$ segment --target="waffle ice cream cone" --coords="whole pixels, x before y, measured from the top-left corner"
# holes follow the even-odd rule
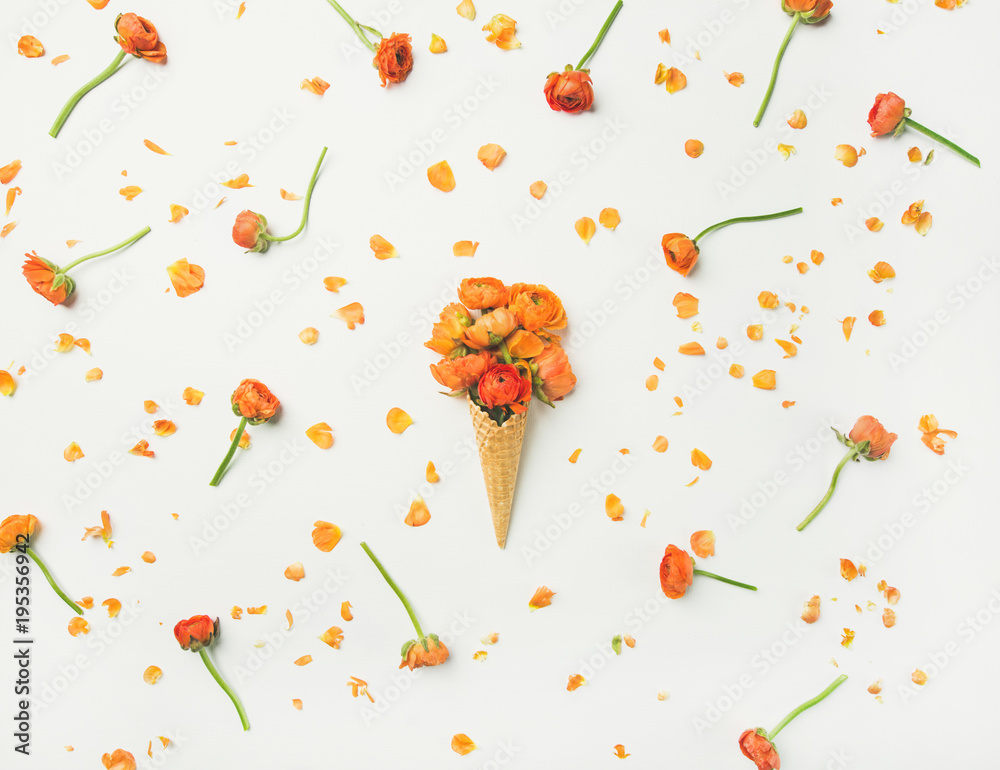
[[[523,444],[527,410],[510,418],[500,427],[469,398],[469,406],[497,543],[501,550],[505,547],[519,462]]]

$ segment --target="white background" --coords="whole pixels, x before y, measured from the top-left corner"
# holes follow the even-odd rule
[[[2,242],[0,361],[29,367],[14,398],[0,402],[3,513],[35,513],[45,525],[35,544],[71,596],[94,596],[90,636],[68,636],[69,613],[34,572],[32,757],[14,757],[5,737],[3,766],[95,768],[103,752],[124,746],[150,767],[486,767],[613,766],[612,745],[623,742],[635,767],[749,768],[735,741],[746,727],[768,727],[844,672],[850,681],[777,740],[786,767],[884,768],[991,762],[992,714],[978,708],[998,677],[995,535],[997,273],[981,261],[996,257],[995,44],[998,9],[982,1],[950,14],[924,1],[838,3],[827,24],[797,29],[764,123],[750,126],[788,20],[775,2],[628,3],[592,64],[596,109],[579,117],[549,111],[541,92],[546,74],[580,58],[604,20],[612,2],[481,2],[473,24],[444,3],[351,2],[361,21],[414,35],[415,69],[403,86],[384,89],[344,22],[322,0],[252,1],[238,23],[235,2],[112,4],[100,13],[81,0],[6,2],[0,60],[5,103],[0,164],[21,157],[15,231]],[[465,406],[441,397],[427,370],[429,322],[463,276],[544,283],[563,297],[571,323],[565,339],[580,385],[555,411],[533,406],[507,550],[496,549]],[[133,9],[155,22],[170,54],[163,69],[136,60],[84,99],[55,141],[45,134],[67,96],[112,60],[114,15]],[[935,146],[917,134],[872,140],[865,119],[876,92],[896,90],[921,122],[950,135],[982,158],[981,171],[939,146],[932,166],[909,165],[906,148]],[[759,585],[756,595],[700,577],[682,601],[662,600],[655,572],[664,548],[703,528],[717,532],[717,555],[699,566]],[[900,436],[888,462],[847,467],[833,502],[804,534],[793,528],[821,496],[843,451],[829,436],[871,413]],[[280,200],[279,187],[302,193],[321,145],[330,146],[306,234],[263,255],[245,255],[229,239],[233,218],[244,207],[265,213],[277,235],[296,228],[302,205]],[[138,245],[75,270],[77,303],[55,309],[25,287],[19,264],[30,249],[60,264],[117,242],[148,223],[154,231]],[[283,401],[281,420],[258,428],[218,489],[207,486],[236,423],[227,397],[244,376],[264,380]],[[413,635],[403,610],[361,551],[367,539],[411,597],[426,630],[442,634],[452,653],[444,667],[397,675],[398,646]],[[211,654],[244,700],[253,728],[243,735],[230,703],[170,631],[178,620],[200,612],[222,617],[223,637]],[[699,231],[714,221],[803,205],[804,216],[713,233],[689,280],[662,268],[661,234]],[[206,269],[205,289],[181,301],[170,291],[165,266],[183,256]],[[756,344],[744,337],[763,289],[812,312],[779,311]],[[506,53],[484,42],[480,27],[498,11],[516,17],[523,49]],[[434,518],[420,530],[401,524],[430,459],[443,477],[424,497]],[[917,422],[928,411],[960,434],[940,458],[920,444]],[[623,224],[583,245],[572,223],[617,206]],[[896,628],[884,629],[875,584],[883,578],[902,591]],[[898,223],[903,210],[923,198],[935,222],[925,239]],[[658,61],[685,71],[689,87],[673,96],[651,82]],[[309,541],[317,518],[343,527],[343,542],[327,555]],[[678,290],[701,298],[701,336],[669,304]],[[426,184],[426,166],[448,159],[458,184],[447,196]],[[822,596],[822,619],[799,635],[786,633],[811,594]],[[26,23],[46,45],[45,58],[27,61],[14,52]],[[324,453],[305,440],[304,429],[321,420],[333,426],[336,444]],[[152,437],[145,398],[179,426],[171,438]],[[50,352],[62,331],[91,339],[94,354]],[[492,174],[475,159],[483,143],[499,142],[510,154]],[[357,300],[368,320],[353,332],[328,314]],[[377,232],[398,246],[400,259],[376,262],[366,243]],[[79,538],[110,511],[115,547]],[[387,432],[384,414],[398,405],[416,421],[401,437]],[[791,360],[772,342],[795,322],[803,344]],[[367,679],[380,710],[349,696],[348,676]],[[869,150],[851,170],[832,158],[840,142]],[[551,607],[529,614],[527,601],[540,584],[557,591]],[[468,733],[481,749],[461,759],[448,746],[454,732]],[[865,274],[879,259],[891,262],[899,277],[877,286]],[[783,119],[811,98],[808,129],[790,132]],[[838,558],[868,563],[868,577],[844,583]],[[625,521],[609,522],[602,501],[612,491],[624,501]],[[174,736],[174,747],[147,762],[145,746],[156,735]],[[602,652],[617,632],[638,641],[617,658]],[[232,605],[269,605],[268,615],[230,620]],[[827,260],[802,276],[782,256],[805,262],[816,248]],[[331,624],[345,628],[339,652],[315,639]],[[322,99],[297,88],[316,74],[333,84]],[[668,363],[655,393],[644,388],[655,355]],[[776,369],[776,391],[753,389],[750,374]],[[453,241],[480,240],[475,259],[453,258]],[[912,698],[909,675],[917,666],[936,675]],[[216,182],[246,172],[254,188],[221,190]],[[710,355],[682,358],[676,347],[697,338]],[[538,178],[551,185],[537,210],[526,190]],[[566,677],[590,667],[587,686],[568,694]],[[319,344],[307,348],[295,336],[306,325],[320,329]],[[99,603],[114,595],[126,608],[110,622]],[[156,459],[124,454],[144,434]],[[706,473],[689,464],[695,446],[715,461]],[[426,52],[432,30],[449,42],[444,56]],[[60,453],[77,440],[87,457],[67,465]],[[206,391],[198,408],[181,402],[186,385]],[[242,495],[251,502],[230,521],[219,514]],[[192,210],[181,224],[168,224],[170,202]],[[281,572],[301,560],[307,578],[292,584]],[[706,143],[700,160],[683,155],[686,138]],[[349,280],[338,296],[323,289],[327,274]],[[799,148],[788,162],[769,149],[778,140]],[[155,663],[165,676],[150,688],[141,673]],[[732,359],[747,367],[743,381],[723,374]],[[0,607],[13,608],[13,581],[6,577]],[[117,193],[127,183],[145,189],[132,203]],[[838,645],[844,626],[858,634],[852,650]],[[745,72],[743,88],[729,86],[722,71]],[[873,214],[887,223],[877,235],[862,228]],[[866,323],[871,310],[885,310],[884,328]],[[671,441],[665,455],[650,448],[659,433]],[[712,345],[720,334],[731,341],[726,359]],[[353,603],[355,621],[339,620],[343,600]],[[859,318],[849,343],[838,321]],[[156,141],[173,155],[153,155],[141,140]],[[282,472],[273,483],[260,482],[268,463]],[[105,370],[102,382],[83,381],[92,366]],[[883,705],[865,690],[881,678]],[[479,637],[495,630],[501,642],[484,648]],[[0,682],[14,678],[6,652]]]

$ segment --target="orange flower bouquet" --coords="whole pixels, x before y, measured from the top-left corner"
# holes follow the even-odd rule
[[[442,310],[439,322],[433,325],[432,338],[424,345],[444,357],[430,368],[434,379],[448,390],[447,395],[466,398],[473,423],[496,536],[500,549],[505,546],[526,418],[532,396],[551,407],[573,389],[577,381],[555,330],[566,328],[567,320],[561,300],[545,286],[517,283],[507,287],[497,278],[471,278],[463,280],[458,289],[459,303],[451,303]]]
[[[243,706],[237,695],[219,673],[208,654],[208,648],[218,640],[220,631],[220,622],[218,618],[213,621],[208,615],[198,615],[177,623],[174,628],[174,636],[182,649],[198,653],[213,678],[228,696],[236,707],[244,731],[249,731],[249,722]]]
[[[372,64],[378,71],[382,87],[391,82],[395,84],[402,83],[413,69],[413,63],[411,37],[407,34],[392,33],[389,37],[385,37],[377,29],[361,24],[348,14],[336,0],[327,0],[330,4],[346,21],[364,45],[375,54]],[[380,38],[377,45],[370,40],[366,33],[370,33]]]
[[[167,54],[165,46],[159,39],[157,31],[152,22],[133,13],[118,14],[114,24],[116,34],[114,38],[121,49],[108,67],[73,94],[57,117],[48,134],[53,138],[57,137],[68,117],[77,104],[86,94],[116,73],[122,65],[126,54],[158,64],[166,63]]]
[[[52,577],[47,566],[29,546],[38,521],[34,515],[10,515],[0,523],[0,554],[18,552],[18,570],[25,566],[21,554],[29,558],[34,562],[55,592],[65,603],[79,615],[83,614],[82,608],[65,594]]]
[[[218,486],[242,440],[247,424],[256,425],[268,422],[277,412],[280,402],[263,383],[254,379],[243,379],[231,396],[232,411],[242,418],[234,434],[228,451],[210,483],[211,486]]]

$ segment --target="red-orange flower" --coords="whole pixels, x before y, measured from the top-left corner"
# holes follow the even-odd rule
[[[183,649],[198,652],[203,648],[209,647],[218,636],[220,631],[219,619],[212,620],[208,615],[198,615],[177,623],[174,628],[174,634],[175,638]]]
[[[869,450],[864,454],[873,459],[886,459],[889,455],[891,447],[898,437],[897,434],[887,432],[877,419],[868,414],[859,418],[849,434],[849,438],[856,444],[866,441],[870,443]]]
[[[509,307],[516,315],[519,323],[526,331],[536,331],[541,328],[554,329],[565,329],[567,322],[566,315],[561,301],[557,295],[543,285],[516,283],[510,287]]]
[[[398,668],[408,667],[411,671],[415,668],[419,668],[440,665],[448,659],[449,653],[445,645],[440,641],[436,635],[432,634],[419,641],[410,641],[403,647],[402,660]]]
[[[71,296],[75,289],[75,283],[68,275],[59,272],[59,267],[53,263],[39,256],[34,251],[29,254],[24,254],[27,258],[22,268],[22,273],[33,290],[54,305],[62,304]]]
[[[559,345],[551,344],[545,346],[541,352],[530,361],[537,369],[534,374],[542,381],[541,390],[550,401],[562,400],[575,386],[577,379],[573,372],[566,353]]]
[[[238,386],[232,395],[231,400],[234,413],[247,419],[251,425],[257,425],[268,421],[274,416],[280,404],[279,400],[270,392],[266,385],[254,379],[244,379]]]
[[[165,63],[167,54],[166,49],[163,43],[159,40],[156,28],[150,21],[133,13],[128,13],[117,16],[115,23],[115,28],[118,34],[115,38],[118,43],[125,52],[155,63]]]
[[[497,364],[485,372],[479,381],[477,389],[480,400],[489,409],[499,406],[505,406],[519,404],[528,400],[531,394],[531,380],[523,376],[518,368],[509,364]]]
[[[460,284],[458,290],[459,300],[470,309],[498,308],[507,304],[508,298],[508,289],[502,282],[494,278],[488,277],[484,278],[466,278]]]
[[[265,217],[250,210],[243,210],[236,218],[232,232],[233,242],[253,253],[266,252],[271,242],[263,236],[266,232],[267,222]]]
[[[699,250],[695,243],[685,235],[680,233],[670,233],[663,236],[661,243],[667,266],[685,277],[694,268],[699,256]]]
[[[413,66],[411,39],[408,34],[398,34],[394,33],[388,37],[384,37],[380,40],[373,63],[378,69],[382,87],[388,82],[397,83],[402,83],[411,71]]]
[[[12,553],[19,544],[27,546],[37,524],[37,518],[32,515],[10,515],[0,523],[0,553]]]
[[[475,354],[458,357],[453,359],[443,358],[439,363],[430,366],[431,372],[436,381],[453,392],[462,391],[478,382],[479,380],[494,363],[493,355],[485,351],[481,351]]]
[[[544,86],[544,94],[550,108],[555,111],[561,111],[569,113],[579,113],[591,109],[594,99],[594,92],[591,79],[587,71],[570,69],[560,72],[554,72],[549,75]]]
[[[906,116],[905,101],[896,94],[890,91],[886,94],[878,94],[868,117],[868,122],[871,128],[871,135],[875,137],[894,132]]]
[[[741,750],[745,756],[755,762],[758,770],[780,770],[780,758],[773,744],[768,739],[765,731],[760,727],[755,730],[747,730],[742,733],[739,739],[739,743]]]
[[[659,568],[660,585],[665,595],[671,599],[682,598],[693,581],[693,561],[687,552],[672,544],[667,547]]]

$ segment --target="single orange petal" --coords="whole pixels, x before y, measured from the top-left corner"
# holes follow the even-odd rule
[[[22,193],[21,187],[11,187],[6,194],[6,208],[4,216],[9,216],[11,210],[16,197]]]
[[[532,183],[529,188],[529,193],[536,199],[541,199],[545,194],[547,190],[547,184],[543,181],[539,180]]]
[[[308,665],[313,661],[312,656],[307,654],[293,661],[293,664],[300,667]]]
[[[387,426],[392,433],[398,435],[404,432],[414,422],[409,414],[403,410],[397,407],[393,407],[387,412],[386,421]]]
[[[885,324],[884,312],[881,310],[874,310],[869,314],[868,319],[871,324],[876,327],[881,326]]]
[[[250,183],[248,174],[244,173],[235,178],[221,183],[224,187],[232,189],[241,189],[254,186]]]
[[[840,561],[840,573],[843,578],[849,582],[858,577],[858,570],[851,560],[842,558]]]
[[[709,530],[699,530],[692,534],[690,540],[691,547],[696,556],[700,558],[706,558],[714,555],[716,538],[713,531]]]
[[[49,63],[54,66],[57,66],[69,60],[70,56],[66,54],[62,54],[55,57]]]
[[[804,609],[801,618],[805,623],[810,624],[814,623],[819,619],[820,613],[820,597],[817,595],[813,595],[808,602],[804,603]]]
[[[92,609],[94,605],[93,597],[87,596],[76,602],[78,605],[84,609]]]
[[[437,189],[447,193],[453,191],[456,185],[454,174],[449,164],[446,160],[442,160],[428,167],[427,172],[427,177],[431,185]]]
[[[176,426],[172,421],[160,419],[153,422],[153,428],[156,435],[165,437],[172,435],[176,432]]]
[[[129,453],[136,456],[140,456],[150,458],[154,457],[155,453],[151,450],[148,449],[149,445],[148,441],[146,439],[142,439],[138,442],[129,451]]]
[[[579,237],[583,240],[585,244],[588,244],[596,232],[596,224],[590,217],[582,217],[575,222],[575,229]]]
[[[744,376],[745,370],[743,366],[738,364],[733,364],[730,366],[729,373],[733,378],[741,378]]]
[[[382,260],[398,257],[398,253],[395,247],[380,235],[376,234],[371,237],[369,243],[372,250],[377,259]]]
[[[507,153],[500,145],[491,143],[481,146],[478,151],[477,156],[478,160],[489,170],[494,170],[503,160]]]
[[[339,542],[342,536],[342,532],[339,526],[323,521],[316,521],[314,524],[314,529],[312,533],[312,539],[315,546],[320,550],[324,552],[330,552]]]
[[[73,346],[77,347],[84,351],[87,355],[91,355],[91,344],[89,340],[85,338],[80,338],[73,341]]]
[[[774,370],[762,370],[752,377],[753,386],[757,388],[772,390],[776,388],[776,374]]]
[[[859,157],[858,152],[853,146],[846,144],[841,144],[836,147],[835,152],[835,159],[840,162],[846,167],[852,167],[856,165]]]
[[[921,150],[915,146],[910,148],[907,153],[908,159],[912,162],[917,162],[921,161],[923,157]]]
[[[167,266],[168,277],[178,298],[185,298],[201,290],[205,282],[205,270],[197,264],[189,263],[187,259],[182,258]]]
[[[656,452],[661,453],[665,452],[668,447],[668,441],[666,437],[659,435],[654,440],[652,447]]]
[[[920,200],[911,204],[901,217],[902,224],[907,225],[912,225],[917,222],[923,210],[924,200]]]
[[[76,637],[81,634],[88,634],[90,630],[88,621],[81,617],[73,617],[68,624],[68,631],[71,636]]]
[[[478,748],[475,742],[467,735],[463,733],[458,733],[453,736],[451,740],[451,749],[456,753],[462,756],[465,756]]]
[[[307,327],[298,333],[298,337],[300,341],[307,345],[312,345],[317,342],[319,334],[318,330],[314,327]]]
[[[665,78],[665,86],[668,93],[673,94],[685,88],[687,84],[686,76],[678,68],[672,67],[667,70]]]
[[[126,574],[131,571],[131,568],[127,566],[123,566],[116,569],[112,574],[113,577],[117,577]]]
[[[342,630],[339,627],[333,626],[324,631],[318,638],[333,649],[340,649],[340,646],[344,638]]]
[[[170,155],[170,153],[164,150],[159,146],[151,141],[147,139],[142,142],[146,148],[155,153],[162,155]]]
[[[15,393],[17,386],[16,382],[8,370],[0,370],[0,394],[6,397],[10,397]]]
[[[911,676],[911,681],[915,684],[921,686],[925,685],[928,680],[928,675],[923,670],[919,669],[915,669]]]
[[[758,296],[758,303],[761,308],[772,309],[777,308],[779,304],[779,301],[777,297],[773,292],[767,291],[762,291]]]
[[[678,348],[678,352],[685,355],[704,355],[705,351],[702,345],[696,342],[690,342],[682,345]]]
[[[351,603],[348,601],[343,601],[341,607],[341,616],[344,621],[349,622],[353,620],[353,615],[351,611]]]
[[[65,353],[73,349],[75,339],[72,335],[65,333],[60,333],[55,346],[55,351],[61,353]]]
[[[301,711],[303,703],[301,699],[296,698],[292,700],[292,704],[295,709]]]
[[[625,509],[619,497],[613,494],[607,494],[605,502],[605,507],[606,515],[613,521],[622,521],[624,517]]]
[[[305,574],[304,566],[301,562],[297,562],[288,566],[284,571],[284,577],[292,581],[297,582],[304,578]]]
[[[796,109],[788,119],[787,124],[794,129],[802,129],[806,127],[807,123],[807,117],[802,109]]]
[[[599,223],[606,228],[613,230],[615,230],[622,220],[617,209],[613,208],[604,208],[599,215]]]
[[[882,261],[875,264],[873,269],[868,271],[868,275],[874,283],[879,283],[885,280],[897,276],[894,269],[889,263]]]
[[[246,610],[247,614],[252,615],[263,615],[267,614],[267,605],[263,605],[258,607],[247,607]]]
[[[280,188],[279,193],[280,197],[284,200],[289,201],[301,200],[302,196],[288,191],[283,188]]]
[[[300,84],[300,90],[307,90],[312,93],[319,96],[323,96],[330,86],[330,84],[321,78],[317,76],[310,79],[303,79]]]
[[[176,204],[170,204],[170,210],[171,216],[168,221],[171,223],[177,223],[182,219],[189,214],[189,210],[184,206]]]
[[[702,470],[709,470],[712,466],[712,461],[706,454],[698,449],[696,448],[691,451],[691,464]]]
[[[573,692],[586,683],[586,679],[581,675],[575,674],[568,677],[567,691]]]
[[[775,341],[785,352],[784,358],[789,358],[795,356],[797,353],[797,348],[795,344],[786,340],[775,339]]]
[[[241,2],[238,8],[237,13],[235,18],[238,20],[242,17],[246,10],[246,6],[245,2]]]
[[[743,73],[737,72],[730,73],[724,72],[726,78],[730,84],[736,87],[740,87],[744,84],[745,80]]]
[[[359,302],[354,302],[341,308],[331,315],[346,322],[349,330],[354,330],[357,324],[364,324],[365,320],[363,307]]]
[[[440,481],[440,477],[436,470],[433,462],[429,461],[427,464],[425,471],[425,477],[428,483],[436,483]]]
[[[411,527],[419,527],[428,523],[431,519],[431,515],[425,502],[422,497],[418,496],[411,502],[409,510],[404,520],[404,524]]]
[[[0,228],[0,238],[6,238],[9,234],[17,225],[17,221],[13,221],[4,225],[3,228]]]
[[[921,213],[915,224],[915,228],[918,234],[925,236],[932,226],[933,220],[932,216],[930,212],[924,211],[926,212]]]
[[[476,14],[476,10],[472,1],[473,0],[462,0],[456,8],[457,13],[464,18],[471,21],[475,20]]]
[[[36,58],[44,55],[44,47],[40,41],[35,37],[30,35],[24,35],[18,40],[17,49],[19,54],[27,58]]]
[[[839,197],[836,197],[831,199],[831,205],[835,207],[843,204],[843,199]]]
[[[685,142],[684,149],[687,155],[692,158],[698,158],[704,153],[704,144],[702,141],[695,139],[690,139]]]
[[[63,453],[64,459],[68,462],[72,462],[81,459],[85,456],[81,448],[77,442],[71,442],[66,448]]]
[[[659,357],[655,357],[653,361],[653,366],[660,371],[665,371],[665,364]]]
[[[235,620],[240,620],[244,611],[238,606],[234,606],[231,611],[231,617]]]
[[[162,669],[155,665],[151,665],[143,672],[143,680],[146,684],[153,685],[161,678],[163,674]]]
[[[204,392],[187,386],[182,393],[182,398],[186,404],[196,406],[200,404],[204,396]]]
[[[658,386],[659,379],[657,375],[652,375],[647,378],[645,382],[645,386],[648,391],[655,391]]]
[[[456,257],[474,257],[480,243],[477,241],[475,242],[467,240],[455,242],[453,245],[453,255]]]
[[[728,340],[724,337],[720,336],[717,340],[716,345],[717,349],[722,350],[726,349],[728,346]]]
[[[842,646],[846,648],[850,648],[853,642],[855,637],[855,633],[852,629],[844,628],[841,643]]]
[[[134,185],[130,185],[119,189],[119,193],[128,201],[131,201],[140,194],[142,193],[142,188]]]
[[[447,45],[445,40],[436,34],[432,33],[431,37],[431,41],[429,45],[429,51],[434,54],[439,54],[447,51]]]
[[[321,449],[329,449],[333,444],[332,428],[325,422],[321,422],[312,426],[306,430],[306,437]]]
[[[108,617],[113,618],[117,616],[121,609],[121,602],[114,598],[110,598],[102,602],[102,606],[107,607]]]
[[[534,611],[547,606],[551,605],[551,597],[556,594],[544,586],[540,586],[536,591],[529,601],[529,607],[531,611]]]
[[[154,553],[150,551],[145,551],[140,557],[143,562],[151,564],[156,562],[156,557]]]
[[[577,461],[582,451],[582,448],[577,448],[573,452],[567,460],[574,465]]]
[[[0,184],[6,185],[14,179],[18,174],[22,167],[22,163],[21,160],[15,160],[10,163],[0,168]]]
[[[867,219],[865,223],[867,229],[872,232],[878,232],[883,229],[884,223],[878,217],[872,217]]]
[[[842,327],[846,342],[849,341],[851,336],[856,319],[856,317],[847,316],[842,320]]]
[[[340,277],[328,276],[323,279],[324,286],[329,292],[339,293],[339,289],[347,283],[346,279]]]

